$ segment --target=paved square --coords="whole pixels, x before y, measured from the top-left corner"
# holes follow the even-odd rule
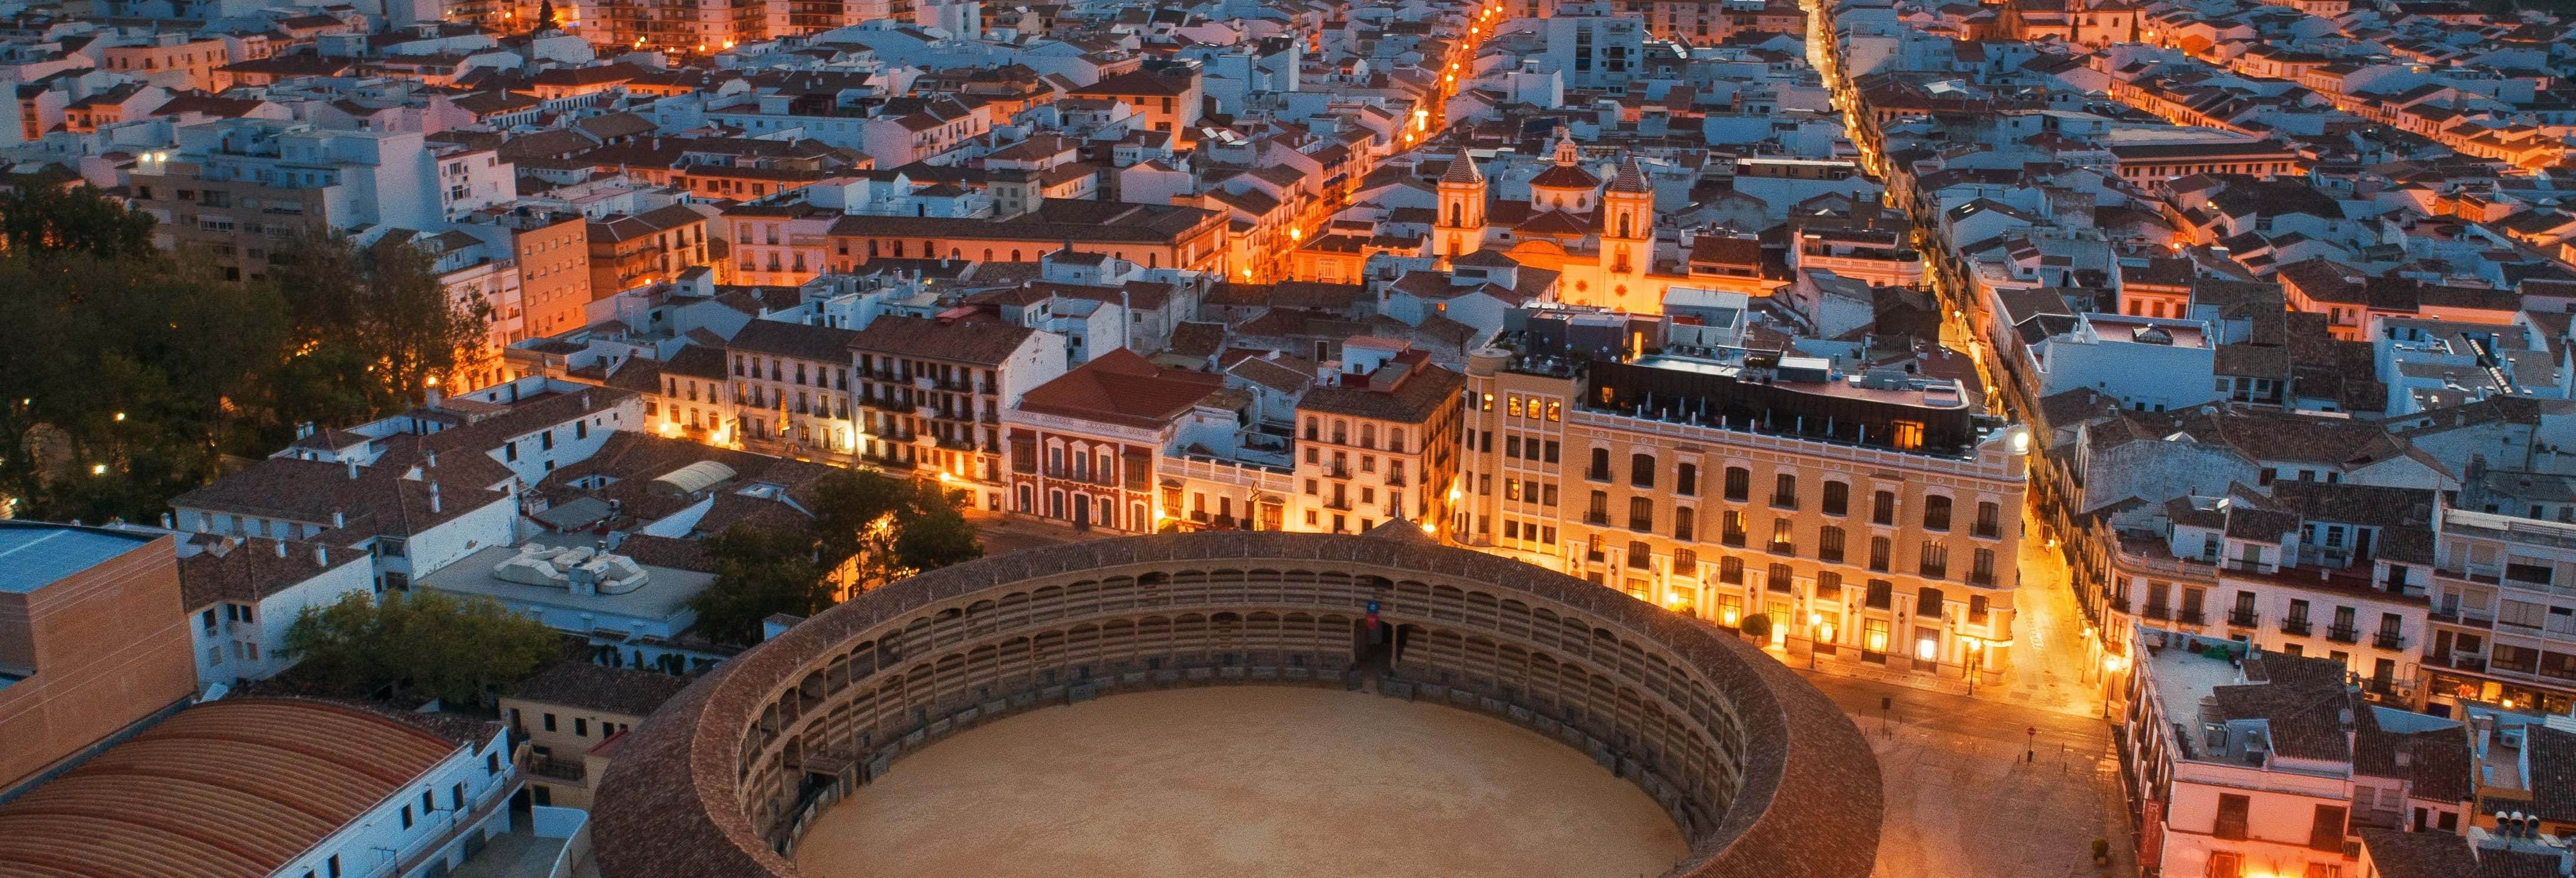
[[[2130,874],[2129,835],[2106,724],[2099,720],[2012,704],[1801,671],[1848,712],[1879,754],[1888,809],[1879,847],[1878,878],[2083,878]],[[2111,867],[2096,867],[2090,857],[2093,839],[2109,838],[2115,851]],[[1881,720],[1881,698],[1894,703]]]

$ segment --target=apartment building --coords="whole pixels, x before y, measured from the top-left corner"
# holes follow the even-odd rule
[[[970,217],[847,215],[836,218],[830,232],[832,272],[853,273],[868,261],[881,258],[915,258],[1023,262],[1060,250],[1116,257],[1152,269],[1168,268],[1222,274],[1226,271],[1227,214],[1201,208],[1112,202],[1047,200],[1027,212],[1002,220]]]
[[[1068,93],[1067,97],[1108,100],[1124,104],[1131,108],[1151,131],[1173,135],[1180,145],[1187,145],[1196,139],[1194,128],[1201,115],[1204,91],[1200,71],[1192,66],[1159,70],[1137,70],[1106,77]]]
[[[2472,796],[2471,735],[2456,721],[2374,705],[2363,699],[2340,661],[2243,648],[2242,643],[2147,632],[2131,651],[2141,662],[2129,679],[2119,754],[2133,817],[2142,830],[2139,865],[2147,875],[2246,878],[2253,876],[2357,874],[2359,831],[2428,828],[2433,832],[2455,831]]]
[[[1959,382],[1892,368],[1840,375],[1824,360],[1733,348],[1700,348],[1671,343],[1667,320],[1609,312],[1539,308],[1514,311],[1496,347],[1470,355],[1454,541],[1559,570],[1731,628],[1757,612],[1769,618],[1775,646],[1811,651],[1817,658],[1999,681],[2015,638],[2015,587],[2029,444],[2026,432],[1988,415]]]
[[[737,332],[725,345],[732,362],[731,398],[735,403],[739,440],[744,446],[783,454],[808,449],[845,454],[857,453],[861,439],[850,392],[853,351],[858,331],[768,319],[754,319]]]
[[[187,699],[194,691],[189,635],[182,612],[174,539],[153,533],[0,519],[0,741],[0,794],[8,793],[96,746],[100,741]]]
[[[515,760],[524,772],[532,805],[589,809],[596,788],[614,752],[613,739],[642,722],[656,708],[689,684],[690,678],[641,669],[615,668],[589,662],[563,661],[541,671],[498,699],[500,714],[522,749]]]
[[[673,204],[644,212],[589,222],[586,227],[590,289],[596,297],[675,278],[685,268],[711,264],[708,237],[708,215],[686,204]]]
[[[2442,508],[2434,529],[2438,562],[2433,574],[2430,615],[2432,634],[2424,652],[2432,710],[2475,704],[2566,715],[2576,704],[2576,525],[2559,520],[2565,493],[2576,481],[2561,475],[2477,468],[2451,504]]]
[[[508,231],[508,250],[515,254],[520,293],[522,338],[545,338],[580,328],[588,322],[586,310],[594,295],[587,224],[581,214],[522,206],[502,212],[487,212],[476,217]]]
[[[863,432],[859,458],[875,465],[913,471],[918,476],[975,488],[977,505],[989,510],[1001,510],[1006,486],[1002,415],[1007,403],[1066,372],[1063,336],[1009,324],[982,312],[928,318],[893,315],[877,317],[860,330],[852,343],[857,356],[851,401]]]
[[[1174,517],[1186,514],[1180,502],[1157,504],[1162,484],[1157,478],[1164,453],[1190,441],[1234,432],[1236,411],[1224,406],[1224,376],[1156,365],[1126,348],[1113,349],[1027,392],[1004,415],[1011,457],[1009,510],[1084,528],[1150,534]],[[1253,520],[1253,509],[1221,494],[1213,511],[1201,491],[1195,519],[1220,528]]]
[[[184,536],[179,563],[182,605],[190,619],[199,691],[203,695],[220,686],[234,686],[275,676],[296,663],[285,656],[285,634],[304,609],[330,606],[348,594],[374,594],[373,569],[366,552],[344,548],[336,550],[326,542],[195,534]]]
[[[211,37],[194,39],[183,33],[157,33],[139,38],[142,42],[108,46],[102,50],[101,68],[140,77],[145,81],[172,89],[206,91],[217,91],[216,69],[231,63],[230,48],[224,39]]]
[[[443,199],[436,195],[442,172],[420,133],[376,130],[319,130],[305,124],[241,119],[179,127],[174,149],[143,152],[130,176],[136,206],[162,221],[157,243],[174,248],[205,248],[228,279],[264,277],[276,247],[299,235],[317,235],[375,224],[414,229],[433,228],[447,219]]]
[[[2324,658],[2345,665],[2370,699],[2410,708],[2422,704],[2420,653],[2426,628],[2433,553],[2428,536],[2437,497],[2432,490],[2293,481],[2270,484],[2270,495],[2244,490],[2218,497],[2182,496],[2164,504],[2164,538],[2121,540],[2115,607],[2136,598],[2134,624],[2144,629],[2219,638],[2286,655]]]
[[[617,50],[653,50],[675,55],[705,55],[733,48],[739,43],[759,41],[785,35],[787,4],[762,2],[726,2],[722,0],[581,0],[568,4],[575,12],[576,32],[598,47]]]
[[[1432,531],[1452,518],[1462,459],[1458,425],[1463,415],[1457,399],[1466,376],[1430,361],[1429,355],[1401,341],[1359,335],[1342,341],[1338,366],[1299,398],[1296,409],[1299,434],[1294,474],[1299,490],[1291,531],[1362,534],[1387,521],[1410,521]]]

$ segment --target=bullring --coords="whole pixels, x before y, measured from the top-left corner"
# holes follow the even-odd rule
[[[1026,550],[923,574],[834,607],[725,664],[675,697],[624,742],[604,783],[593,831],[603,876],[796,876],[791,851],[806,821],[901,758],[961,729],[1049,706],[1153,688],[1261,683],[1348,686],[1374,673],[1380,693],[1482,712],[1563,741],[1653,796],[1690,842],[1690,851],[1667,875],[1860,878],[1873,864],[1881,812],[1879,776],[1867,744],[1839,710],[1803,681],[1742,640],[1596,585],[1512,561],[1410,539],[1231,531],[1139,537]]]

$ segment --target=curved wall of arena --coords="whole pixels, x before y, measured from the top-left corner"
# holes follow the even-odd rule
[[[1489,713],[1575,746],[1652,795],[1692,841],[1692,853],[1669,874],[1858,878],[1871,872],[1883,805],[1874,755],[1843,713],[1805,682],[1744,641],[1608,589],[1513,561],[1418,540],[1265,532],[1221,532],[1138,537],[1025,550],[926,573],[836,606],[710,671],[620,743],[593,814],[594,845],[606,878],[683,875],[723,878],[796,875],[789,852],[808,818],[903,755],[964,728],[1028,710],[1154,687],[1242,684],[1357,685],[1363,672],[1385,672],[1380,692]],[[1388,637],[1363,635],[1372,602]]]

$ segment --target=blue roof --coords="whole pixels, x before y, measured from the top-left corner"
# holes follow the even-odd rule
[[[95,528],[37,522],[0,521],[0,592],[29,593],[149,543],[154,537],[142,534],[128,534]]]

